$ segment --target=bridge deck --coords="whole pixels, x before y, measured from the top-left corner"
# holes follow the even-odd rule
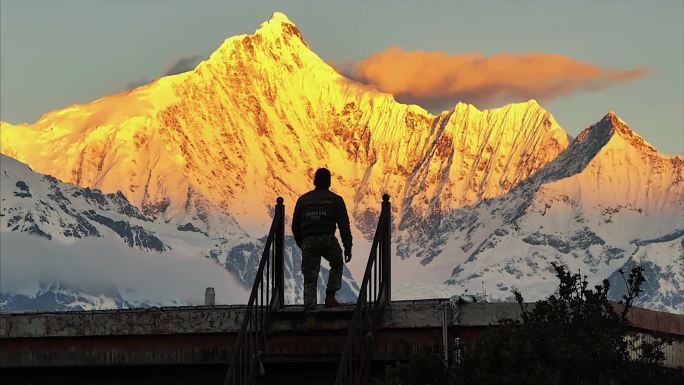
[[[0,368],[87,366],[154,365],[196,365],[227,364],[245,310],[245,306],[200,306],[98,311],[0,314]],[[461,305],[444,320],[444,304],[448,301],[441,299],[410,301],[395,301],[391,303],[384,318],[376,356],[380,360],[400,360],[406,357],[412,344],[441,344],[445,320],[449,339],[457,332],[463,338],[477,334],[503,317],[516,318],[519,313],[518,305],[505,303]],[[275,314],[265,357],[271,362],[337,362],[344,346],[344,341],[352,314],[353,304],[332,309],[319,307],[314,328],[306,328],[305,319],[301,306],[287,306]],[[665,333],[675,338],[675,343],[666,353],[672,366],[684,366],[684,316],[634,308],[631,317],[637,331],[653,334]]]
[[[10,338],[69,337],[122,336],[178,334],[234,333],[239,331],[245,309],[245,305],[220,305],[215,306],[166,307],[160,308],[54,312],[16,313],[0,314],[0,340]],[[409,301],[393,301],[384,323],[385,328],[441,327],[441,304],[447,300],[439,299]],[[347,304],[336,308],[326,308],[320,305],[316,314],[318,330],[334,330],[347,327],[354,308],[354,304]],[[271,331],[291,331],[304,330],[304,316],[302,306],[289,305],[277,311]]]
[[[101,311],[0,314],[0,367],[30,367],[53,366],[196,364],[227,363],[245,310],[245,306],[200,306]],[[322,361],[339,360],[354,306],[345,305],[338,308],[318,308],[315,328],[306,328],[302,306],[287,306],[274,314],[266,355],[273,362]],[[380,340],[379,359],[400,359],[406,355],[409,343],[437,343],[441,340],[443,300],[394,301],[386,315]]]

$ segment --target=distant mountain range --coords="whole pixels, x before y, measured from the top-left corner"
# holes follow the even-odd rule
[[[485,292],[490,300],[507,300],[516,287],[530,300],[548,295],[556,286],[549,263],[557,260],[588,275],[593,283],[611,277],[616,297],[621,289],[615,271],[639,262],[646,267],[649,279],[642,306],[682,312],[684,301],[684,156],[669,157],[659,153],[612,112],[574,139],[534,100],[483,111],[463,102],[436,116],[417,106],[397,103],[392,96],[343,77],[311,50],[295,25],[279,12],[252,34],[231,37],[192,71],[164,77],[132,90],[45,114],[34,124],[0,123],[3,179],[1,233],[22,232],[49,239],[58,247],[68,247],[82,238],[111,237],[130,247],[150,253],[178,252],[212,261],[231,272],[242,286],[250,286],[277,196],[286,198],[288,227],[292,206],[299,195],[311,189],[311,178],[317,167],[326,166],[333,171],[333,189],[345,198],[352,220],[355,248],[352,270],[360,275],[376,223],[381,193],[389,193],[393,202],[395,299]],[[0,302],[5,309],[50,308],[30,301],[51,288],[68,288],[73,297],[81,293],[77,282],[43,282],[19,300],[13,288],[4,288]],[[288,301],[301,299],[300,253],[291,240],[287,240]],[[358,287],[347,270],[341,299],[352,301]],[[138,299],[134,303],[110,301],[107,306],[155,305]],[[9,157],[29,165],[39,176]],[[94,301],[87,306],[106,306]]]
[[[35,173],[28,166],[4,155],[0,155],[0,215],[2,267],[2,290],[0,302],[3,311],[43,310],[65,310],[144,307],[197,304],[169,290],[168,297],[158,293],[151,297],[149,285],[143,284],[144,274],[137,277],[139,282],[109,276],[113,274],[128,274],[130,269],[141,269],[147,254],[159,255],[169,261],[159,261],[147,270],[164,268],[164,264],[172,264],[175,255],[188,256],[188,264],[170,269],[176,274],[184,274],[190,263],[206,263],[205,259],[211,260],[216,269],[225,268],[235,276],[234,286],[224,285],[229,292],[222,295],[236,302],[245,302],[256,272],[265,241],[265,234],[260,238],[251,239],[237,228],[225,227],[226,235],[231,239],[210,237],[190,222],[184,224],[167,222],[142,213],[121,192],[105,194],[96,189],[82,188],[61,182],[53,177]],[[287,257],[286,261],[287,291],[286,301],[290,303],[301,302],[303,277],[300,271],[301,256],[291,236],[286,238]],[[82,271],[77,274],[53,273],[49,270],[44,278],[38,272],[29,275],[33,281],[6,283],[18,272],[11,270],[23,263],[42,269],[40,263],[48,266],[45,270],[73,269]],[[345,271],[342,289],[338,296],[341,300],[354,301],[358,289],[349,271]],[[193,296],[202,298],[205,281],[198,281]],[[177,276],[160,277],[169,280],[168,287],[173,286],[172,280],[185,279]],[[164,291],[166,283],[161,282],[152,287]],[[328,269],[322,268],[321,279],[327,278]],[[115,282],[127,282],[126,287],[116,287]],[[59,266],[75,262],[86,266]],[[88,275],[104,276],[102,282]],[[126,261],[106,261],[125,257]],[[118,267],[110,273],[107,266]],[[203,278],[201,273],[195,272],[193,276]],[[93,269],[93,264],[104,264]],[[321,285],[321,297],[325,289]]]

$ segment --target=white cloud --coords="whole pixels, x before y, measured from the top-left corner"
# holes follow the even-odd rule
[[[0,288],[1,292],[29,292],[35,288],[38,282],[63,282],[74,287],[103,289],[116,287],[123,291],[135,291],[134,297],[160,303],[168,303],[172,298],[181,299],[189,304],[199,305],[204,303],[204,292],[206,287],[215,287],[217,304],[246,303],[249,294],[226,269],[207,259],[181,255],[175,252],[154,253],[131,249],[114,239],[94,238],[80,240],[68,245],[23,233],[0,232]]]

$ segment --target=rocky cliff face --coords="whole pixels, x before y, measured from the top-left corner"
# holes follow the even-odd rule
[[[483,281],[493,298],[502,299],[509,297],[511,288],[518,288],[535,300],[553,290],[556,283],[549,268],[550,262],[559,262],[588,274],[594,283],[611,276],[616,297],[625,288],[616,271],[639,262],[647,267],[650,278],[642,305],[679,312],[684,301],[684,253],[682,249],[684,230],[684,157],[667,157],[659,153],[613,113],[609,113],[598,123],[584,130],[559,157],[506,195],[454,212],[453,218],[479,218],[470,224],[453,232],[452,236],[471,240],[472,247],[465,250],[466,262],[454,268],[447,283],[461,290],[481,291]]]
[[[45,176],[34,173],[26,166],[4,155],[0,155],[1,172],[0,177],[0,190],[2,194],[2,206],[0,210],[0,227],[4,231],[22,232],[65,243],[84,238],[116,235],[130,247],[151,251],[162,252],[170,249],[169,245],[162,241],[154,232],[147,229],[154,220],[144,215],[119,192],[104,194],[100,191],[77,187],[65,184],[50,176]]]
[[[291,202],[310,188],[313,171],[320,166],[329,166],[335,174],[334,187],[350,202],[358,229],[368,236],[381,193],[390,192],[396,206],[410,210],[406,225],[417,224],[433,214],[503,194],[553,159],[568,145],[567,136],[550,115],[534,101],[481,112],[471,105],[460,104],[450,111],[434,117],[419,107],[396,103],[392,97],[344,78],[311,51],[297,29],[283,14],[276,14],[252,35],[231,37],[193,71],[164,78],[134,90],[47,114],[34,124],[14,126],[3,123],[2,152],[30,165],[33,169],[77,185],[111,192],[119,190],[146,214],[178,222],[192,221],[198,228],[218,236],[225,236],[225,228],[235,220],[248,231],[261,233],[270,216],[269,209],[279,194]]]

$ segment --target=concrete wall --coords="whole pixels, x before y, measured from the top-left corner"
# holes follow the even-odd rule
[[[49,313],[0,314],[0,367],[90,366],[204,364],[227,363],[245,311],[245,306],[218,306],[214,307],[189,307],[131,310]],[[354,306],[344,306],[334,309],[321,308],[317,314],[315,328],[306,328],[302,307],[288,307],[274,314],[267,352],[271,356],[271,361],[283,362],[307,360],[314,361],[338,360],[342,353]],[[394,302],[387,310],[382,334],[379,338],[376,358],[383,360],[406,359],[411,347],[420,344],[437,344],[441,340],[442,326],[442,300]]]
[[[183,364],[226,363],[245,312],[245,306],[201,306],[104,311],[7,314],[0,314],[0,367],[79,365]],[[441,344],[445,305],[451,309],[446,320],[450,341],[452,333],[475,336],[487,328],[497,324],[500,318],[516,318],[520,316],[519,305],[510,303],[466,304],[451,308],[446,300],[394,301],[386,311],[382,333],[379,338],[377,357],[383,359],[400,359],[406,356],[409,345],[424,344]],[[332,309],[320,308],[315,328],[306,329],[301,307],[287,307],[277,313],[272,324],[269,346],[270,352],[284,360],[295,357],[338,359],[343,349],[347,330],[352,316],[353,305]],[[671,336],[676,342],[665,350],[668,366],[684,367],[684,316],[635,308],[630,316],[635,326],[633,332],[647,335],[664,334]]]
[[[70,337],[177,334],[235,333],[239,331],[245,310],[245,306],[217,306],[211,307],[200,306],[196,307],[177,307],[123,310],[33,313],[0,314],[0,338]],[[385,313],[384,328],[427,328],[441,327],[442,321],[441,308],[442,300],[425,300],[421,301],[394,301]],[[331,309],[319,307],[317,317],[319,330],[346,330],[354,308],[353,304]],[[272,329],[278,331],[299,330],[303,329],[302,316],[302,308],[298,306],[289,306],[279,311]]]
[[[147,309],[101,311],[0,314],[0,338],[72,337],[127,335],[150,335],[159,334],[230,333],[238,331],[245,311],[245,306],[217,306],[210,307],[153,308]]]

